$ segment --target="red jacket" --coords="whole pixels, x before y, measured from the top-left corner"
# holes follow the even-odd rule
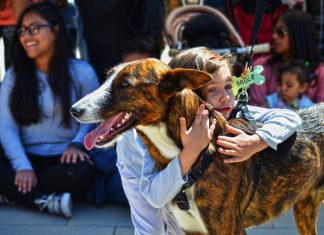
[[[4,9],[2,10],[0,10],[0,26],[2,26],[15,25],[16,23],[13,11],[13,9],[11,0],[6,0],[6,4]]]

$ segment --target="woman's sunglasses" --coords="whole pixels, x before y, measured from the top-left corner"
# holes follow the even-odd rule
[[[278,36],[278,37],[282,38],[286,36],[288,33],[286,29],[282,28],[273,27],[271,30],[272,35],[273,34],[277,34]]]
[[[17,32],[18,36],[21,37],[25,35],[28,31],[29,35],[34,35],[38,34],[41,28],[50,27],[50,28],[54,26],[50,24],[33,24],[28,27],[23,26],[18,29]]]

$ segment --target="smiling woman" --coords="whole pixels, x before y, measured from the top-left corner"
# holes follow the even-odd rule
[[[319,55],[316,42],[316,32],[312,17],[306,12],[299,10],[290,10],[280,15],[271,31],[272,41],[272,52],[270,56],[262,57],[255,61],[254,65],[261,65],[265,68],[262,73],[266,80],[262,85],[252,85],[250,89],[250,103],[253,105],[262,106],[267,95],[270,95],[276,91],[277,87],[277,82],[279,78],[279,66],[284,62],[290,60],[301,60],[310,72],[308,75],[311,79],[308,90],[303,93],[315,103],[324,102],[324,65],[319,63]]]
[[[95,172],[88,153],[83,147],[83,138],[90,129],[89,125],[81,125],[71,119],[69,111],[71,104],[96,89],[99,85],[95,72],[87,62],[74,59],[68,42],[66,30],[62,17],[55,6],[49,3],[39,3],[31,5],[22,12],[18,21],[13,41],[12,59],[13,67],[8,70],[1,87],[0,98],[0,139],[6,156],[0,156],[0,194],[19,203],[38,208],[39,210],[71,217],[72,213],[71,194],[83,194],[92,183]]]
[[[40,70],[44,72],[48,72],[49,61],[52,57],[54,50],[55,46],[55,42],[59,28],[59,26],[54,24],[49,23],[42,17],[37,13],[31,12],[24,17],[22,24],[17,30],[21,45],[22,45],[28,57],[34,59],[37,66]]]

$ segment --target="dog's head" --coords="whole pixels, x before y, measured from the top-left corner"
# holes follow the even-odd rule
[[[195,89],[210,81],[212,78],[209,74],[201,71],[190,69],[173,69],[159,60],[155,59],[146,59],[124,64],[121,64],[111,69],[107,74],[107,80],[100,88],[83,98],[72,106],[71,111],[72,116],[80,122],[87,123],[93,123],[102,122],[99,126],[85,137],[85,147],[90,150],[93,146],[102,147],[111,145],[119,134],[129,129],[138,125],[149,125],[158,123],[162,121],[168,107],[169,99],[177,93],[186,88]]]

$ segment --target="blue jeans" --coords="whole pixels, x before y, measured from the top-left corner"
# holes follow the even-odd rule
[[[11,55],[10,57],[11,51],[12,39],[14,34],[15,26],[16,25],[11,25],[7,26],[0,26],[0,37],[4,38],[3,39],[4,44],[5,60],[5,68],[7,69],[10,67],[11,63]]]
[[[117,154],[115,148],[103,149],[98,149],[96,148],[90,151],[91,160],[93,161],[95,165],[97,170],[96,177],[94,184],[90,190],[87,195],[87,199],[91,202],[97,207],[101,206],[108,202],[123,205],[129,205],[123,189],[120,175],[116,165],[117,158]]]

